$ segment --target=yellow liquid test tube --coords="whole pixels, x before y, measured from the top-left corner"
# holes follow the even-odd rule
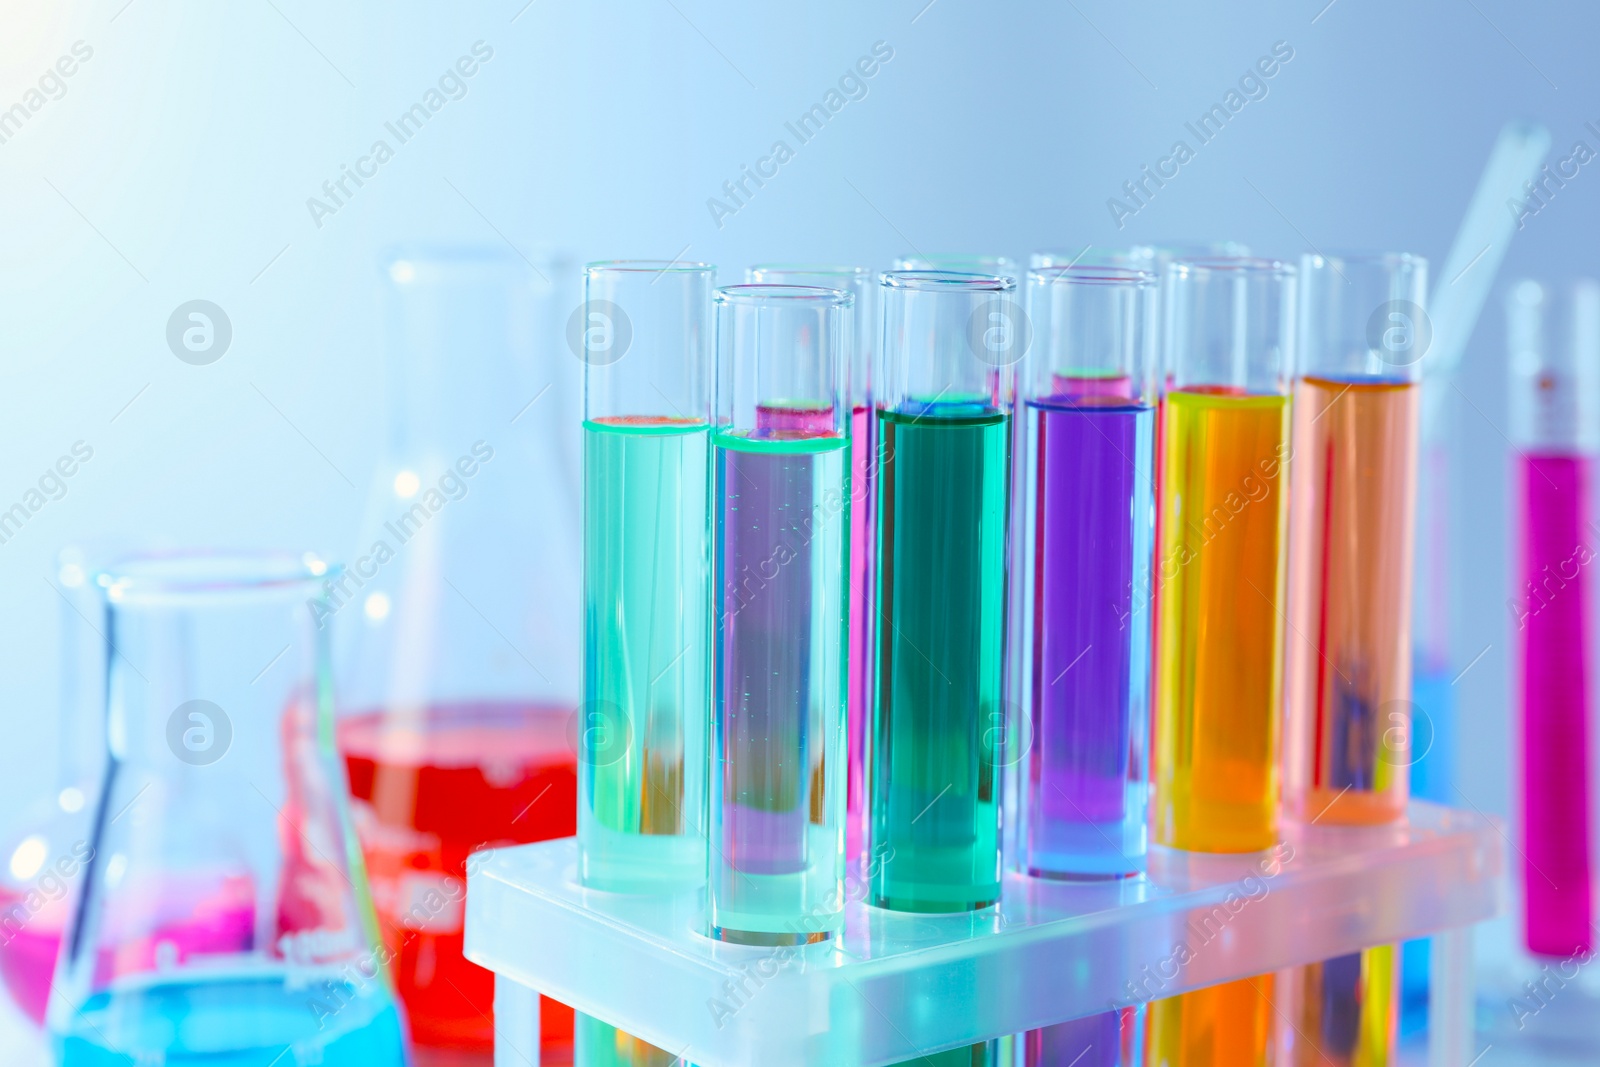
[[[1278,739],[1286,577],[1289,437],[1288,369],[1293,346],[1294,268],[1279,262],[1242,257],[1174,261],[1163,280],[1167,310],[1166,354],[1173,384],[1162,402],[1159,442],[1151,836],[1153,844],[1189,851],[1243,853],[1267,850],[1277,842],[1280,787]],[[1275,1021],[1273,975],[1237,980],[1149,1004],[1145,1056],[1146,1067],[1264,1067],[1271,1062]]]

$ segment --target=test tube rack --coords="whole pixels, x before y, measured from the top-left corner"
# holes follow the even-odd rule
[[[586,890],[576,882],[576,840],[565,839],[480,853],[469,871],[465,955],[497,975],[498,1063],[537,1064],[537,991],[703,1067],[895,1064],[927,1054],[1410,938],[1435,935],[1431,1063],[1466,1063],[1471,1035],[1470,928],[1503,909],[1503,839],[1495,825],[1476,814],[1413,800],[1405,823],[1379,827],[1286,826],[1283,843],[1268,852],[1245,855],[1195,854],[1152,848],[1148,875],[1119,882],[1064,883],[1009,873],[998,906],[971,913],[936,915],[885,912],[866,905],[859,871],[851,871],[843,936],[810,946],[769,948],[729,945],[704,937],[704,889],[657,897]]]

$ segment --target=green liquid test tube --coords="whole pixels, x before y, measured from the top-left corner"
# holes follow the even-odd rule
[[[1027,339],[1009,278],[941,271],[904,271],[884,275],[880,426],[878,642],[870,783],[872,855],[882,858],[870,887],[873,905],[899,911],[950,912],[981,909],[996,902],[1000,888],[999,802],[1001,781],[995,753],[1005,730],[1003,697],[1008,507],[1011,462],[1012,366],[1025,351]]]

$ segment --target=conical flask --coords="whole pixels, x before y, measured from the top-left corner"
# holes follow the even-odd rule
[[[558,413],[575,407],[581,362],[557,346],[564,321],[554,287],[557,269],[500,249],[436,247],[397,251],[384,265],[384,334],[388,360],[389,441],[372,483],[361,541],[349,552],[350,568],[330,599],[340,643],[340,745],[347,761],[357,821],[384,940],[394,953],[396,981],[418,1045],[486,1051],[493,1045],[493,975],[463,958],[465,863],[477,848],[572,835],[575,830],[576,777],[572,730],[580,661],[577,627],[579,578],[578,439]],[[571,1044],[571,1014],[547,1001],[543,1022],[548,1043]],[[455,902],[449,909],[417,911],[418,902],[442,898]]]
[[[59,596],[60,681],[58,713],[59,761],[52,789],[8,819],[4,836],[0,838],[0,981],[20,1010],[35,1023],[43,1025],[61,938],[70,916],[71,902],[89,858],[90,825],[104,757],[103,716],[103,611],[81,549],[67,548],[58,554],[54,586]]]
[[[316,623],[326,609],[324,582],[337,582],[340,570],[307,555],[194,553],[133,558],[98,575],[105,602],[107,761],[79,900],[64,939],[48,1019],[62,1066],[321,1064],[325,1067],[401,1067],[407,1060],[400,1019],[376,933],[347,805],[343,770],[333,746],[332,694],[327,635]]]

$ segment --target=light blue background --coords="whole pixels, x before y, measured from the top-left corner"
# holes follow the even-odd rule
[[[0,657],[6,730],[0,749],[0,812],[50,787],[54,746],[56,595],[45,582],[63,543],[282,544],[342,555],[355,539],[367,482],[383,441],[378,253],[415,238],[512,244],[535,261],[548,248],[582,259],[638,256],[711,260],[734,282],[751,260],[820,259],[881,264],[905,250],[1027,253],[1031,248],[1224,235],[1286,257],[1314,247],[1410,249],[1440,265],[1500,125],[1520,115],[1547,123],[1562,154],[1600,114],[1599,18],[1588,5],[1501,0],[1176,3],[728,3],[676,0],[449,3],[123,0],[65,3],[7,2],[0,17],[0,108],[10,107],[79,39],[94,55],[0,150],[0,507],[7,506],[79,438],[95,458],[0,551],[0,595],[8,611]],[[1465,789],[1480,808],[1503,813],[1508,803],[1507,425],[1500,285],[1467,354],[1457,484],[1460,663],[1488,650],[1460,682]],[[1517,237],[1502,276],[1599,273],[1600,177],[1589,166]],[[1295,57],[1120,233],[1105,204],[1281,40]],[[319,229],[305,205],[479,39],[495,51],[455,99]],[[174,359],[163,334],[171,310],[194,297],[218,302],[233,321],[233,346],[218,364],[196,368]],[[880,40],[894,51],[868,86],[804,146],[784,130]],[[782,137],[796,157],[719,228],[706,202]],[[542,418],[577,419],[576,409],[552,404]]]

